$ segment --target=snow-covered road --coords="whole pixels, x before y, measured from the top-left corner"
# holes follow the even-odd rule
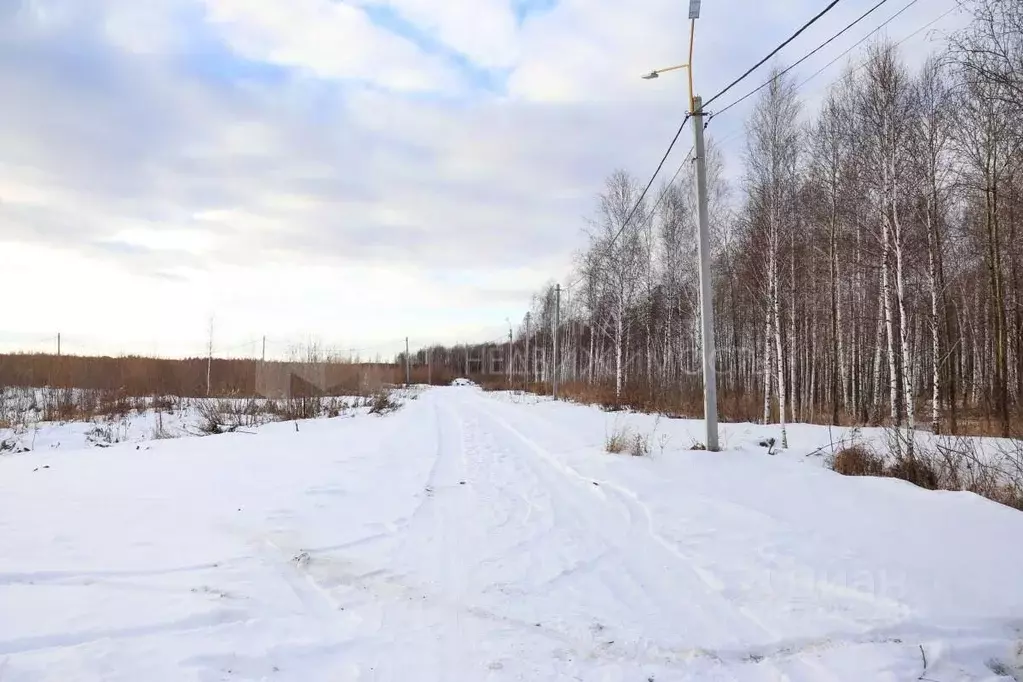
[[[1023,673],[1023,515],[969,494],[924,492],[900,481],[842,478],[802,456],[818,444],[808,437],[788,455],[770,457],[754,445],[762,427],[727,426],[725,453],[688,452],[689,422],[658,422],[641,415],[609,415],[592,408],[490,395],[471,388],[431,389],[393,415],[268,425],[254,435],[241,433],[90,450],[44,452],[0,458],[0,680],[292,681],[613,680],[993,680]],[[600,446],[619,419],[663,445],[646,458],[607,455]]]

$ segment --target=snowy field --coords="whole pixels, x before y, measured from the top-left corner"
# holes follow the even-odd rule
[[[273,422],[292,420],[288,413],[300,408],[326,416],[354,417],[368,412],[372,398],[353,396],[335,396],[304,399],[319,405],[302,407],[302,399],[141,397],[125,399],[120,408],[111,413],[103,413],[104,408],[96,406],[98,391],[89,400],[81,397],[82,391],[72,390],[68,404],[74,406],[84,402],[98,413],[83,419],[76,407],[72,419],[47,419],[47,413],[56,411],[52,406],[63,389],[9,389],[0,389],[0,454],[53,449],[76,449],[84,447],[108,447],[116,444],[133,443],[140,447],[148,441],[208,435],[212,432],[245,431]],[[390,394],[400,401],[417,396],[422,387],[414,387],[407,389],[394,389]]]
[[[841,477],[806,455],[842,437],[826,427],[792,426],[789,450],[771,457],[758,441],[779,435],[771,427],[723,425],[723,454],[688,450],[701,436],[701,422],[665,420],[464,387],[427,390],[392,414],[278,423],[206,438],[147,439],[141,426],[134,439],[100,448],[71,434],[77,425],[49,425],[48,446],[0,457],[0,681],[372,681],[581,680],[592,681],[1023,680],[1023,514],[968,493],[924,491],[899,480]],[[649,457],[606,454],[606,435],[627,427],[649,440]]]

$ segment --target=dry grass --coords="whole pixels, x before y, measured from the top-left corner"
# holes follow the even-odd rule
[[[138,357],[104,357],[58,356],[47,354],[0,354],[0,386],[32,388],[45,387],[99,391],[131,397],[152,396],[207,397],[207,358],[165,359]],[[353,363],[336,361],[296,362],[262,362],[252,359],[213,359],[211,367],[209,397],[284,397],[338,395],[371,395],[383,385],[405,382],[404,368],[392,363]],[[427,371],[425,367],[416,369],[413,380],[417,380],[421,369],[424,381]]]
[[[1023,510],[1023,441],[1000,442],[987,452],[982,451],[982,444],[974,438],[962,437],[946,437],[926,441],[897,429],[888,429],[888,438],[882,449],[871,448],[862,443],[854,443],[839,450],[826,462],[835,472],[850,476],[871,476],[897,478],[929,490],[959,490],[972,492],[1010,507]]]
[[[702,382],[688,378],[677,384],[662,386],[651,386],[643,380],[629,382],[624,386],[621,397],[616,396],[613,382],[567,382],[559,386],[559,398],[588,405],[596,405],[609,412],[628,410],[677,418],[701,419],[704,415]],[[747,422],[758,423],[763,420],[763,395],[731,390],[719,384],[718,391],[718,415],[721,422]],[[960,408],[957,423],[957,435],[1001,436],[1000,426],[994,418],[976,409],[967,411]],[[820,405],[812,409],[803,410],[797,421],[804,423],[830,424],[832,413],[830,406]],[[523,384],[520,379],[515,387],[541,395],[551,395],[551,384]],[[507,382],[502,376],[499,380],[471,377],[486,388],[501,390],[507,388]],[[855,426],[864,424],[854,414],[839,410],[838,426]],[[1018,408],[1013,414],[1012,434],[1023,435],[1023,415]],[[776,422],[778,417],[776,403],[771,408],[771,420]],[[919,408],[918,420],[922,419],[927,410]],[[942,425],[943,433],[949,431],[947,420]],[[875,425],[883,425],[884,421],[878,421]]]
[[[389,391],[381,391],[371,399],[369,413],[371,414],[384,415],[395,411],[400,407],[400,403],[393,399]]]
[[[632,456],[640,457],[650,455],[650,444],[649,439],[641,434],[632,432],[629,428],[615,428],[605,439],[605,451],[612,454],[622,454],[627,453]]]
[[[883,476],[885,469],[883,459],[863,446],[857,444],[842,449],[835,453],[829,462],[830,468],[843,475],[850,476]]]
[[[620,454],[625,452],[628,446],[629,437],[627,432],[623,430],[615,430],[605,438],[605,451],[612,454]]]

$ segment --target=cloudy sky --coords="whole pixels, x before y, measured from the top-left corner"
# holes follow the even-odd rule
[[[60,330],[66,351],[201,354],[212,316],[216,348],[226,354],[255,352],[264,334],[271,353],[311,338],[331,346],[394,350],[396,340],[410,335],[413,344],[499,338],[510,320],[520,321],[532,292],[548,281],[564,280],[604,177],[618,167],[647,179],[684,113],[686,83],[681,71],[652,82],[637,78],[643,72],[684,61],[688,31],[683,0],[0,0],[0,250],[6,293],[0,325],[0,348],[51,349]],[[694,61],[697,92],[710,95],[767,52],[825,4],[820,0],[703,0]],[[871,6],[875,0],[846,0],[782,53],[780,63],[791,62]],[[893,0],[798,69],[809,76],[909,1]],[[918,0],[884,30],[899,41],[951,9],[955,0]],[[709,134],[724,142],[740,131],[746,108],[738,107],[712,123]],[[902,44],[906,56],[917,61],[941,39],[925,30]],[[812,103],[844,60],[802,88]],[[931,26],[940,32],[963,22],[955,11]],[[689,148],[689,136],[677,151],[676,166]]]

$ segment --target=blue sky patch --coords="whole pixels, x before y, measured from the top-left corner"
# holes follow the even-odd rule
[[[391,8],[383,5],[374,4],[362,8],[373,23],[411,42],[424,52],[441,57],[457,70],[464,80],[474,90],[493,93],[503,92],[507,74],[502,70],[489,70],[478,66],[466,57],[438,39],[435,35],[403,17]],[[538,0],[525,0],[530,3]]]
[[[557,5],[557,0],[511,0],[514,14],[520,25],[528,18],[534,15],[550,11]]]

